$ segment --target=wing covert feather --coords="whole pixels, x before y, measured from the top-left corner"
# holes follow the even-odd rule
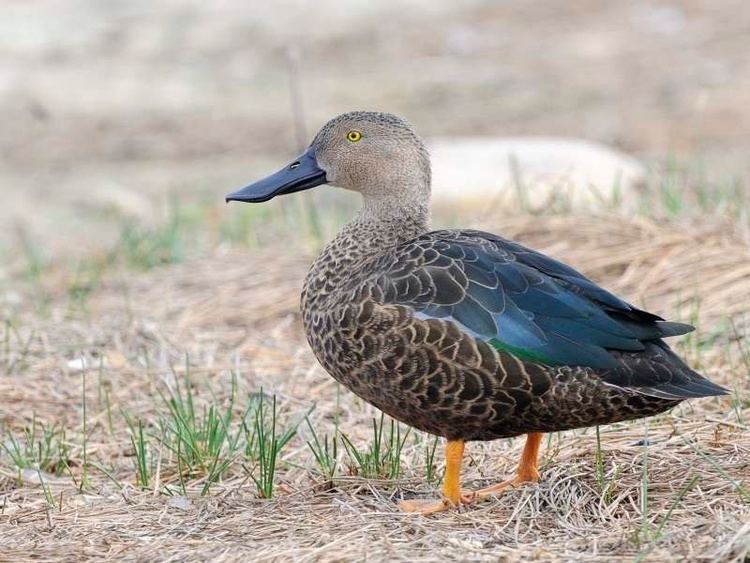
[[[658,316],[636,308],[602,288],[571,267],[516,243],[482,231],[435,231],[403,244],[388,255],[387,264],[380,261],[371,282],[377,286],[384,297],[383,302],[412,308],[417,317],[452,320],[463,331],[517,356],[552,365],[579,365],[602,369],[617,368],[619,363],[611,351],[643,351],[644,342],[691,331],[692,327],[678,323],[666,323]]]

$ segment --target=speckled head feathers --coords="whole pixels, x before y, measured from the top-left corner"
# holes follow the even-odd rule
[[[412,125],[404,119],[390,113],[369,111],[352,111],[337,116],[328,121],[320,130],[313,141],[313,145],[323,142],[329,142],[328,138],[330,134],[335,132],[342,126],[350,126],[354,127],[368,124],[379,129],[385,135],[395,137],[400,137],[414,141],[421,142]]]
[[[337,186],[357,191],[371,197],[387,197],[395,194],[418,196],[425,199],[429,199],[430,173],[429,155],[421,139],[410,124],[400,117],[387,113],[363,111],[354,111],[337,116],[324,125],[311,144],[319,165],[326,173],[328,182]]]

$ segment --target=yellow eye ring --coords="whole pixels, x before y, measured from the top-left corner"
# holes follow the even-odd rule
[[[357,142],[361,140],[362,136],[361,132],[356,130],[353,130],[348,132],[346,136],[347,140],[353,143]]]

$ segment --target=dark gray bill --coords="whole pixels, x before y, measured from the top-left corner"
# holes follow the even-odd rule
[[[299,158],[277,172],[230,194],[226,196],[226,202],[235,201],[259,203],[267,201],[278,195],[293,193],[312,188],[327,183],[326,174],[318,165],[312,148],[308,148]]]

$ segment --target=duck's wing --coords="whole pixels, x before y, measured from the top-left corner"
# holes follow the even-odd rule
[[[691,370],[672,353],[660,338],[684,334],[694,329],[689,325],[664,321],[661,317],[634,307],[596,284],[571,267],[516,243],[483,231],[432,231],[382,256],[374,266],[372,282],[385,303],[409,307],[417,317],[445,319],[454,323],[462,330],[522,360],[553,366],[566,365],[593,367],[608,384],[638,389],[647,394],[672,398],[721,394],[725,391]],[[637,363],[641,369],[632,369]]]

